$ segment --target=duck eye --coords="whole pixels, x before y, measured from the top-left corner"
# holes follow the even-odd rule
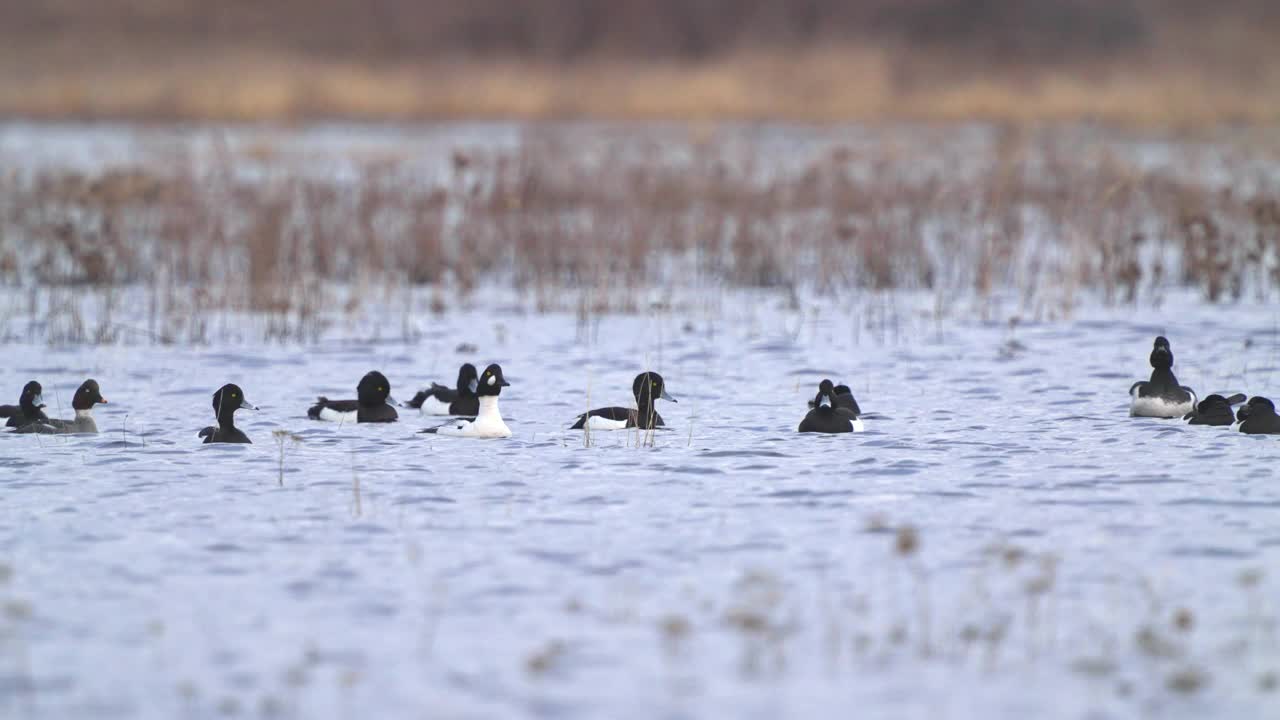
[[[231,397],[235,398],[238,397],[238,394],[233,392],[232,394],[231,392]]]
[[[384,388],[382,386],[378,386],[378,391],[383,391]]]

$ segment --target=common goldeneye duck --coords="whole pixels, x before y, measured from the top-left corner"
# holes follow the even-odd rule
[[[1238,431],[1248,434],[1280,434],[1280,416],[1277,416],[1273,402],[1267,398],[1258,396],[1249,399],[1248,403],[1239,409],[1237,413],[1239,422]]]
[[[257,408],[248,402],[243,391],[236,384],[226,384],[212,395],[212,404],[218,424],[201,430],[197,436],[205,438],[203,443],[251,443],[248,437],[240,430],[234,426],[234,413],[239,409],[257,410]]]
[[[814,400],[814,408],[809,411],[798,427],[798,433],[839,433],[862,432],[864,428],[862,421],[852,409],[837,406],[838,398],[835,387],[831,381],[824,379],[819,386],[818,392]]]
[[[45,422],[49,419],[42,410],[44,406],[42,395],[42,385],[33,379],[24,386],[17,406],[4,406],[10,413],[5,426],[17,428],[35,422]]]
[[[497,364],[490,364],[477,380],[476,391],[478,398],[478,412],[476,418],[459,420],[439,427],[426,429],[421,432],[457,437],[480,438],[507,438],[511,436],[511,432],[502,419],[499,409],[498,399],[502,388],[511,385],[504,378],[502,368]]]
[[[72,420],[52,419],[32,422],[24,426],[17,428],[16,432],[25,433],[58,434],[87,433],[97,433],[98,429],[92,415],[93,408],[98,404],[106,404],[107,400],[101,395],[99,385],[94,379],[88,379],[80,385],[73,398],[72,405],[76,415]]]
[[[403,406],[418,409],[423,415],[475,416],[479,413],[478,397],[476,393],[478,374],[474,365],[467,363],[461,366],[455,388],[450,388],[433,382],[430,388],[421,390]]]
[[[1198,403],[1195,409],[1184,417],[1192,425],[1230,426],[1236,421],[1232,405],[1243,403],[1247,397],[1243,394],[1237,394],[1227,397],[1217,394],[1211,394]]]
[[[630,428],[651,429],[665,426],[662,419],[655,409],[657,399],[678,402],[665,390],[665,383],[661,375],[655,372],[645,372],[636,376],[633,382],[633,395],[637,405],[635,409],[620,407],[608,407],[595,409],[578,416],[570,429],[613,430]]]
[[[1180,418],[1192,412],[1196,404],[1196,395],[1190,388],[1180,385],[1172,371],[1174,359],[1168,340],[1162,336],[1155,339],[1150,361],[1153,371],[1149,381],[1141,381],[1134,383],[1130,390],[1131,402],[1131,416],[1162,418]]]
[[[308,417],[316,420],[345,423],[384,423],[395,422],[398,418],[397,410],[388,402],[393,402],[390,397],[390,384],[384,375],[377,371],[371,371],[363,376],[357,386],[357,400],[330,400],[324,396],[318,397],[317,404],[308,409]]]
[[[850,387],[844,384],[834,386],[835,407],[838,409],[846,409],[852,412],[854,416],[858,416],[862,414]],[[815,395],[815,399],[809,401],[809,407],[813,408],[817,407],[818,398]]]

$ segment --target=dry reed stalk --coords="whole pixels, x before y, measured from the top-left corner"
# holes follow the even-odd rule
[[[27,313],[36,324],[48,320],[50,341],[109,342],[119,338],[115,323],[130,323],[112,292],[135,285],[147,288],[147,337],[165,341],[209,342],[217,313],[250,313],[261,321],[265,337],[283,342],[315,340],[341,313],[354,319],[370,297],[408,318],[414,286],[426,282],[465,295],[481,282],[510,282],[544,311],[566,310],[566,290],[577,290],[580,332],[606,312],[637,312],[645,289],[666,286],[772,288],[795,298],[798,291],[926,290],[940,298],[1015,292],[1028,312],[1068,313],[1078,293],[1096,291],[1105,302],[1140,302],[1181,284],[1200,288],[1209,301],[1268,296],[1280,287],[1280,209],[1268,185],[1233,192],[1174,169],[1126,162],[1110,149],[1106,132],[1090,136],[1102,150],[1082,152],[1063,139],[1068,132],[1000,128],[979,140],[955,141],[944,132],[921,131],[941,149],[926,152],[897,141],[854,149],[836,143],[784,169],[769,151],[739,136],[712,133],[674,139],[647,133],[618,143],[602,129],[582,131],[542,126],[513,150],[454,152],[446,180],[422,181],[402,155],[352,159],[352,178],[319,178],[285,154],[260,147],[222,153],[199,169],[181,147],[150,162],[92,173],[46,165],[28,174],[0,174],[1,283],[37,278],[28,289]],[[961,154],[962,165],[930,167],[930,152]],[[99,309],[77,304],[87,288],[102,292]],[[1185,150],[1170,142],[1171,167]],[[245,167],[257,168],[257,179],[245,179]]]

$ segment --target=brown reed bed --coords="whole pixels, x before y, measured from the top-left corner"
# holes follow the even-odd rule
[[[482,283],[513,287],[538,311],[635,312],[651,288],[771,288],[787,294],[909,289],[936,294],[940,312],[955,299],[1015,297],[1019,312],[1038,317],[1062,316],[1087,296],[1114,303],[1157,302],[1171,289],[1197,288],[1209,302],[1267,298],[1280,289],[1280,192],[1257,160],[1276,156],[1275,140],[1262,133],[1224,138],[1158,139],[1156,162],[1141,159],[1140,141],[1089,128],[1041,130],[985,126],[863,127],[842,134],[794,128],[542,125],[529,127],[514,147],[459,146],[428,162],[407,149],[358,154],[336,149],[351,170],[339,175],[317,172],[301,154],[265,141],[226,148],[198,163],[182,145],[139,155],[135,165],[86,171],[47,163],[0,175],[0,281],[9,286],[10,313],[41,319],[47,340],[76,342],[209,340],[214,312],[258,314],[270,339],[315,339],[340,314],[372,303],[404,313],[448,311],[447,297],[464,297]],[[143,293],[146,305],[122,307],[121,293]],[[418,307],[415,290],[434,287],[429,308]],[[87,320],[82,303],[91,294],[99,306]]]
[[[304,121],[336,117],[386,121],[454,118],[781,119],[806,121],[905,120],[1077,121],[1090,118],[1141,126],[1199,126],[1229,122],[1271,123],[1280,117],[1280,56],[1274,43],[1280,17],[1269,0],[1224,0],[1211,6],[1186,0],[990,0],[980,3],[944,0],[742,0],[526,0],[519,9],[498,0],[462,4],[433,0],[383,0],[374,12],[357,0],[280,0],[228,9],[185,0],[102,0],[96,3],[9,3],[0,30],[0,115],[48,119]]]

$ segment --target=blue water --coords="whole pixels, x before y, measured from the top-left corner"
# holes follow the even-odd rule
[[[886,323],[883,298],[805,299],[797,307],[766,295],[719,291],[713,303],[597,320],[588,332],[572,314],[528,314],[503,301],[411,320],[419,340],[400,340],[401,320],[334,325],[320,346],[221,341],[209,347],[5,345],[0,401],[13,402],[25,380],[41,379],[50,412],[64,414],[74,387],[93,376],[111,403],[97,410],[99,437],[0,436],[0,707],[14,717],[809,717],[994,718],[1265,717],[1280,707],[1279,681],[1280,439],[1127,416],[1127,387],[1150,372],[1145,359],[1156,333],[1172,339],[1179,379],[1198,390],[1280,395],[1278,311],[1264,306],[1213,307],[1176,293],[1162,308],[1081,306],[1072,318],[1044,324],[929,318],[933,300],[899,296]],[[416,434],[436,421],[405,410],[395,426],[337,426],[308,422],[304,412],[314,395],[349,396],[365,370],[382,369],[402,400],[431,380],[451,383],[461,362],[500,362],[511,384],[501,397],[512,440],[479,442]],[[659,407],[670,428],[649,440],[634,433],[595,433],[590,447],[566,426],[589,405],[626,404],[634,374],[657,369],[680,402]],[[822,377],[848,381],[869,418],[863,435],[801,436],[793,432]],[[240,415],[253,446],[202,446],[195,432],[212,421],[210,393],[225,382],[238,382],[261,411]],[[273,430],[296,434],[281,460]]]

